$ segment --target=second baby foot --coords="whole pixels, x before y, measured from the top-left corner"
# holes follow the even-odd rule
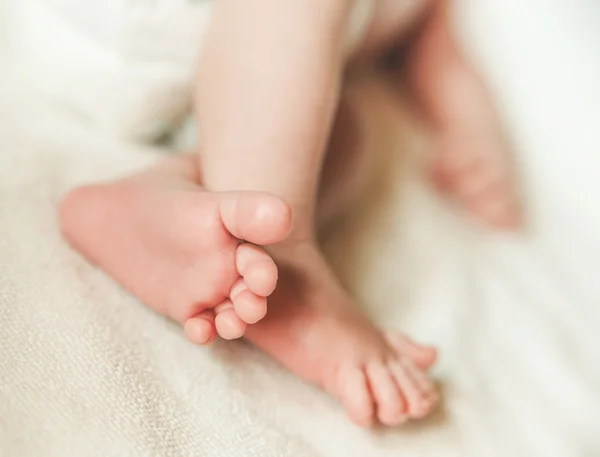
[[[62,231],[73,246],[151,308],[183,325],[187,337],[196,344],[209,343],[215,336],[215,331],[226,340],[243,336],[247,324],[254,324],[266,315],[266,298],[274,291],[278,274],[273,259],[257,246],[280,242],[287,236],[291,225],[291,214],[288,205],[273,195],[255,192],[209,193],[199,186],[197,163],[190,157],[176,157],[138,175],[113,182],[79,188],[67,195],[61,206]]]
[[[441,190],[463,206],[472,217],[489,226],[506,229],[515,229],[521,226],[522,216],[516,186],[515,172],[512,168],[508,150],[497,127],[490,123],[473,124],[462,127],[448,127],[442,133],[432,168],[432,178],[435,185]]]
[[[352,421],[361,426],[371,426],[375,420],[385,425],[400,425],[408,420],[425,417],[437,403],[438,397],[435,387],[426,372],[436,359],[436,351],[432,348],[418,345],[399,332],[383,332],[371,323],[357,308],[329,267],[319,249],[313,244],[277,247],[272,251],[280,270],[280,280],[270,300],[271,304],[268,315],[255,325],[248,326],[246,337],[297,375],[319,386],[340,401]]]

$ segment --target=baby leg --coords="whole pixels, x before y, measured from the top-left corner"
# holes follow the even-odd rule
[[[413,42],[409,44],[405,70],[405,75],[414,96],[426,116],[438,131],[437,153],[434,159],[432,170],[432,179],[439,189],[447,193],[466,208],[471,215],[483,222],[496,227],[515,228],[521,224],[521,212],[516,189],[515,176],[506,142],[504,138],[490,98],[480,77],[462,54],[451,30],[450,9],[449,0],[435,0]]]
[[[295,373],[320,386],[341,402],[352,420],[363,427],[375,421],[388,425],[399,425],[412,418],[422,418],[435,406],[438,397],[434,386],[426,374],[436,357],[435,349],[416,344],[398,332],[384,332],[372,324],[358,309],[330,268],[316,243],[311,242],[277,244],[270,250],[279,267],[280,274],[278,286],[270,299],[269,313],[260,323],[248,327],[246,337]],[[318,209],[319,223],[326,222],[344,210],[345,206],[360,194],[371,177],[379,140],[388,134],[379,120],[382,112],[393,110],[388,91],[372,81],[362,81],[343,93],[323,168]]]
[[[271,192],[289,202],[294,218],[291,235],[283,242],[268,248],[280,271],[280,279],[266,318],[246,330],[248,339],[297,374],[323,388],[341,401],[353,421],[366,427],[376,419],[391,426],[427,414],[436,402],[436,394],[425,373],[435,358],[435,350],[417,345],[398,333],[385,334],[361,314],[328,265],[316,241],[318,197],[329,204],[322,212],[332,214],[347,188],[344,180],[332,185],[336,162],[340,171],[356,171],[352,164],[334,156],[325,160],[326,147],[338,100],[344,56],[342,38],[350,2],[313,0],[282,2],[278,0],[261,0],[257,2],[217,2],[201,65],[198,97],[201,154],[207,187],[216,190],[246,189]],[[364,178],[356,173],[352,185]],[[258,4],[269,7],[256,13]]]

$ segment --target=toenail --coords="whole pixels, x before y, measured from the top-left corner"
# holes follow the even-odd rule
[[[267,222],[272,220],[277,214],[276,210],[274,209],[272,205],[264,203],[258,204],[255,210],[255,217],[257,221],[261,222]]]

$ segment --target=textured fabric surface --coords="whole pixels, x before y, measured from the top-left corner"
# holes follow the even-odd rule
[[[172,0],[166,1],[138,0],[110,0],[101,2],[70,0],[32,0],[24,1],[6,0],[10,9],[9,43],[14,56],[32,77],[32,83],[55,100],[84,116],[108,133],[143,141],[155,140],[178,126],[190,112],[195,64],[212,5],[211,1]]]
[[[196,64],[214,0],[108,0],[100,2],[76,0],[4,0],[10,5],[9,38],[14,56],[32,77],[32,83],[55,100],[86,117],[106,132],[141,141],[154,141],[178,128],[191,111]],[[356,47],[369,26],[373,0],[356,0],[351,16],[347,44],[348,51]],[[422,0],[402,0],[406,5],[406,18],[414,17]]]
[[[0,455],[9,457],[120,456],[194,456],[459,457],[506,456],[592,457],[600,454],[600,367],[598,356],[600,227],[597,138],[600,62],[586,40],[598,35],[589,16],[559,1],[535,22],[529,21],[541,8],[534,0],[489,1],[466,12],[467,36],[486,71],[513,136],[529,206],[531,231],[519,239],[484,234],[450,212],[418,177],[416,160],[424,144],[407,129],[401,154],[392,154],[366,205],[328,237],[326,249],[343,278],[375,320],[439,345],[442,357],[435,373],[443,388],[445,407],[430,419],[400,430],[362,431],[349,424],[333,400],[285,372],[266,357],[242,343],[219,343],[210,348],[195,348],[185,341],[179,328],[143,307],[62,243],[57,227],[56,206],[61,194],[76,183],[117,176],[155,161],[159,153],[113,138],[33,90],[21,75],[1,71],[0,121]]]

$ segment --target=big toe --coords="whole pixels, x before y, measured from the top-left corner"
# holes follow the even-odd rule
[[[437,358],[437,351],[434,347],[422,345],[414,341],[402,333],[390,331],[384,333],[385,339],[388,343],[398,354],[406,356],[413,360],[419,367],[426,369],[430,368],[435,362]]]
[[[267,193],[246,191],[244,192],[228,192],[222,194],[221,208],[221,216],[225,226],[234,237],[261,245],[267,245],[277,243],[284,240],[288,235],[291,229],[291,210],[288,204],[276,196]]]

